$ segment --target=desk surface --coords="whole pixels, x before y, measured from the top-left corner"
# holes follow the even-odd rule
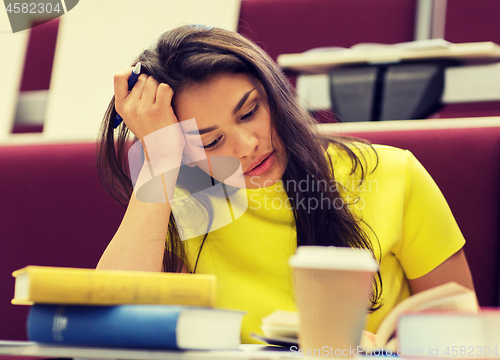
[[[331,68],[345,65],[366,63],[367,64],[396,63],[401,61],[437,59],[452,59],[465,61],[467,63],[479,63],[500,62],[500,46],[492,42],[478,42],[474,43],[450,44],[446,46],[431,48],[419,48],[415,49],[398,47],[397,45],[391,45],[368,48],[360,48],[340,50],[324,51],[314,51],[295,54],[283,54],[278,56],[277,61],[281,67],[300,72],[309,73],[326,73]]]
[[[297,358],[298,353],[286,350],[269,350],[270,347],[262,345],[241,345],[240,350],[214,351],[169,351],[163,350],[119,349],[63,346],[40,345],[34,342],[20,341],[4,341],[0,340],[0,355],[11,355],[29,357],[73,358],[76,359],[107,359],[134,360],[138,359],[143,360],[206,360],[235,360],[280,359],[284,359]]]

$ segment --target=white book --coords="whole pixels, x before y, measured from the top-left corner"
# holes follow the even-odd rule
[[[398,324],[398,334],[399,346],[405,357],[461,358],[478,359],[500,358],[500,310],[484,310],[477,314],[435,312],[408,314],[401,317]]]

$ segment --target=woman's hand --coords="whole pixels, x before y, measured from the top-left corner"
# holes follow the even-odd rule
[[[115,108],[122,118],[127,126],[137,138],[142,139],[147,135],[170,125],[176,124],[178,121],[171,105],[171,101],[174,93],[172,89],[168,84],[160,83],[151,76],[144,74],[140,75],[136,84],[130,92],[128,90],[128,79],[131,73],[131,69],[129,69],[115,75],[114,80],[115,102]]]
[[[149,199],[154,198],[154,201],[146,202],[136,197],[136,190],[132,195],[126,213],[118,230],[103,254],[97,267],[101,269],[152,271],[160,272],[162,268],[168,226],[171,210],[167,194],[173,194],[173,188],[177,179],[177,173],[168,169],[179,169],[185,142],[184,135],[179,125],[177,119],[171,106],[173,91],[169,85],[157,82],[153,77],[142,74],[129,94],[127,80],[131,73],[131,68],[115,76],[114,80],[115,96],[115,108],[133,134],[141,140],[149,164],[142,163],[142,157],[139,164],[131,162],[131,170],[136,165],[137,187],[148,183],[151,178],[161,176],[162,181],[157,188],[154,182],[149,189],[144,190]],[[183,266],[183,271],[187,271],[187,267]]]

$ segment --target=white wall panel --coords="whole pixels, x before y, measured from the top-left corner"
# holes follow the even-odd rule
[[[96,138],[100,124],[108,104],[113,95],[113,75],[129,66],[141,51],[149,45],[163,32],[180,25],[194,23],[216,26],[236,31],[239,15],[240,0],[234,0],[94,0],[81,0],[76,7],[61,17],[60,25],[44,129],[44,137],[48,139],[59,138],[80,140],[85,139],[92,140]]]

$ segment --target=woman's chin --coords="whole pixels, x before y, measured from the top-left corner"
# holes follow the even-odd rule
[[[245,175],[245,182],[247,189],[254,189],[270,187],[280,180],[281,180],[281,176],[269,176],[273,174],[265,174],[268,176],[249,176]]]

